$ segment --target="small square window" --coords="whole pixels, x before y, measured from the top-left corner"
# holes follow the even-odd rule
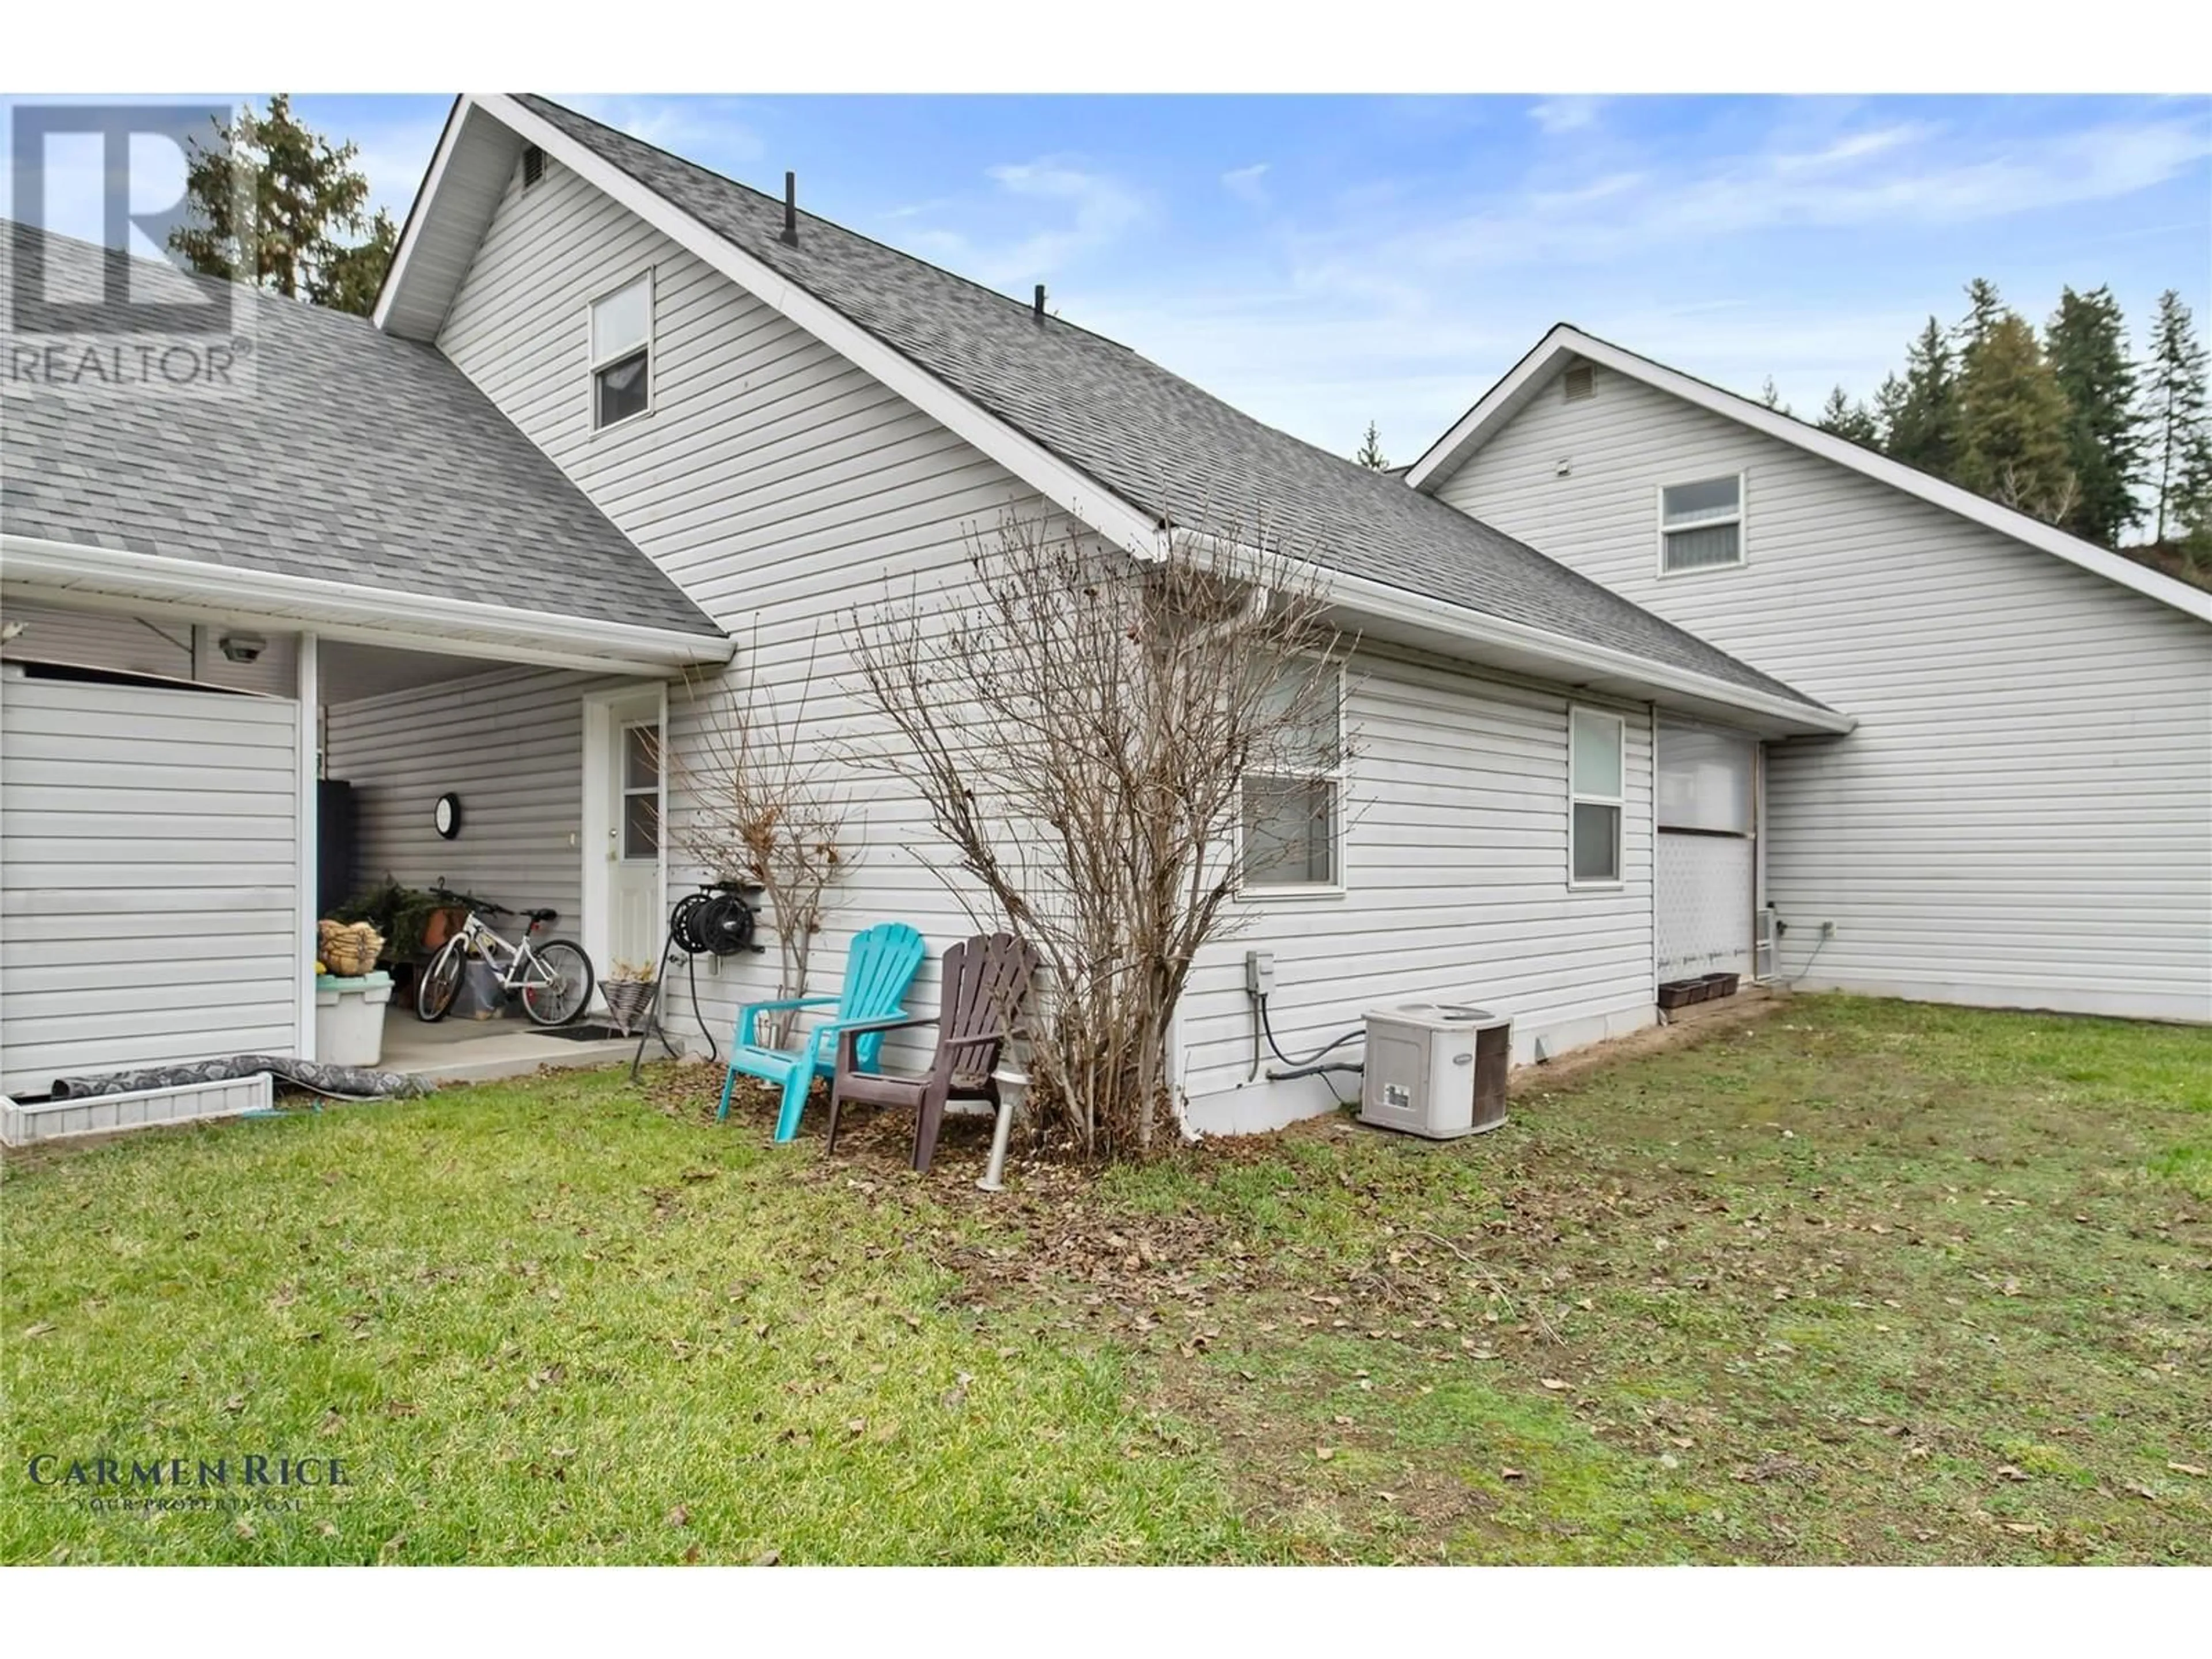
[[[1661,492],[1662,569],[1666,574],[1741,565],[1743,562],[1742,475],[1731,475],[1663,488]]]
[[[647,274],[593,302],[589,318],[594,427],[602,428],[649,410],[651,389],[652,274]]]

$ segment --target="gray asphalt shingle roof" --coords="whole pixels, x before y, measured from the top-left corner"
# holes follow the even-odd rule
[[[1265,425],[1124,346],[1055,318],[1036,322],[1030,307],[802,211],[796,248],[780,240],[784,204],[540,97],[520,100],[618,168],[1131,504],[1182,527],[1248,535],[1260,525],[1288,550],[1320,564],[1489,615],[1817,707],[1810,699],[1489,526],[1406,485]]]
[[[52,338],[33,331],[39,309],[0,319],[0,528],[14,534],[714,636],[721,631],[438,350],[381,333],[364,319],[136,260],[128,263],[136,296],[196,301],[209,294],[235,295],[252,356],[231,392],[112,385],[87,368],[85,349],[131,374],[141,362],[124,313],[109,312],[110,327]],[[97,294],[102,262],[122,258],[88,243],[0,221],[0,296],[11,295],[16,234],[39,237],[49,264],[48,295],[72,299]],[[73,386],[47,382],[52,363],[76,374]]]

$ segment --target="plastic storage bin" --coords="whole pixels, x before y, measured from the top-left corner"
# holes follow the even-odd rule
[[[389,973],[380,971],[356,977],[319,975],[316,981],[316,1054],[319,1063],[371,1068],[380,1062],[384,1019],[392,989]]]

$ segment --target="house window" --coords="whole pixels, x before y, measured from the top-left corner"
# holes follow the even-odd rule
[[[1622,881],[1622,836],[1625,800],[1626,720],[1619,715],[1578,708],[1571,711],[1570,793],[1571,797],[1570,884],[1612,885]]]
[[[1662,573],[1668,574],[1741,565],[1744,562],[1741,474],[1665,487],[1661,491]]]
[[[650,404],[650,345],[653,295],[651,271],[592,303],[591,309],[591,354],[594,428],[602,429],[647,411]]]
[[[1311,707],[1310,716],[1286,730],[1277,750],[1243,785],[1241,873],[1245,891],[1327,891],[1341,889],[1340,834],[1343,756],[1341,725],[1343,693],[1341,666],[1301,660],[1286,667],[1267,695],[1276,715],[1302,703]]]

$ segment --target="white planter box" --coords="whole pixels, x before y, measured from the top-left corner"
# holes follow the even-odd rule
[[[270,1076],[264,1072],[249,1079],[221,1080],[122,1094],[27,1103],[6,1100],[0,1124],[0,1140],[18,1146],[55,1139],[216,1118],[270,1109],[273,1097]]]

